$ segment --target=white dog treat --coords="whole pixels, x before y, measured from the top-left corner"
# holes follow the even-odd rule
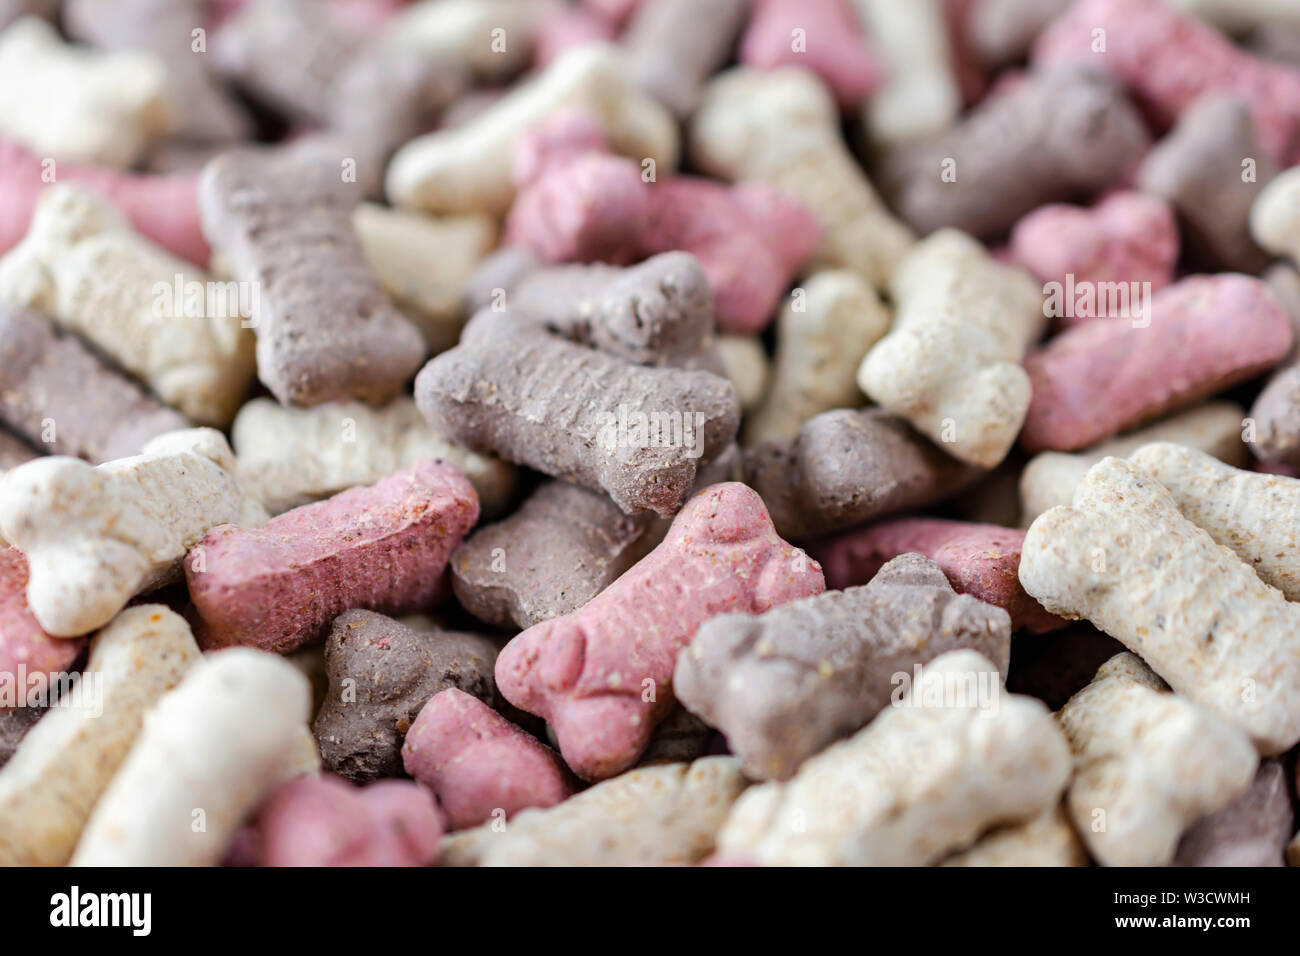
[[[720,74],[708,86],[690,125],[690,156],[703,172],[729,180],[757,180],[769,183],[805,205],[819,221],[824,231],[822,245],[806,267],[808,272],[829,268],[852,268],[877,287],[884,287],[894,266],[914,240],[911,230],[888,211],[856,160],[846,148],[840,130],[839,114],[832,94],[814,74],[797,66],[768,71],[739,68]]]
[[[1252,567],[1262,580],[1281,591],[1290,602],[1300,600],[1300,480],[1280,475],[1260,473],[1233,468],[1202,452],[1172,443],[1154,443],[1138,449],[1129,459],[1155,477],[1169,491],[1182,514]]]
[[[715,837],[731,806],[747,784],[733,757],[704,757],[692,763],[659,764],[637,768],[600,783],[554,807],[526,810],[511,818],[502,829],[492,823],[451,835],[440,844],[443,865],[582,866],[691,864],[699,861],[713,850]]]
[[[1068,746],[1044,704],[1034,699],[1004,692],[996,667],[976,652],[963,650],[943,654],[924,667],[920,682],[861,731],[805,762],[791,781],[767,783],[751,789],[738,800],[718,838],[720,856],[770,865],[927,865],[967,846],[992,826],[1028,820],[1058,802],[1071,773]]]
[[[1250,216],[1250,229],[1252,237],[1263,249],[1281,256],[1287,256],[1295,260],[1300,260],[1300,167],[1295,167],[1280,174],[1267,184],[1253,203]]]
[[[0,301],[46,312],[59,325],[86,338],[117,363],[145,383],[158,397],[197,423],[225,427],[245,397],[254,372],[254,337],[240,317],[241,292],[235,283],[213,283],[207,274],[176,258],[132,231],[126,219],[108,202],[84,187],[57,184],[41,193],[26,237],[0,260]]]
[[[942,132],[954,123],[962,107],[962,95],[954,73],[943,0],[854,0],[853,6],[884,62],[886,80],[869,98],[863,108],[863,122],[871,141],[883,145],[892,145]]]
[[[1245,466],[1250,457],[1242,436],[1245,413],[1240,406],[1228,401],[1213,401],[1179,413],[1076,453],[1042,452],[1028,462],[1020,476],[1021,521],[1024,526],[1050,508],[1071,503],[1075,488],[1092,466],[1106,457],[1125,458],[1144,445],[1156,442],[1170,442],[1199,450],[1233,466]]]
[[[1040,338],[1046,323],[1040,290],[1028,274],[990,259],[982,245],[958,230],[944,229],[919,242],[897,266],[889,286],[896,309],[893,330],[870,350],[858,371],[858,384],[871,399],[904,417],[956,459],[985,468],[999,464],[1013,444],[1029,407],[1032,386],[1020,363],[1027,349]]]
[[[1203,818],[1185,832],[1179,844],[1173,864],[1181,866],[1262,866],[1279,867],[1285,865],[1283,857],[1292,826],[1292,813],[1286,772],[1281,760],[1271,759],[1262,762],[1249,789],[1223,808]]]
[[[762,401],[770,375],[769,363],[760,341],[754,336],[721,334],[714,337],[717,354],[727,377],[735,388],[743,411],[748,413]]]
[[[27,554],[30,572],[26,595],[31,611],[44,630],[58,636],[80,636],[109,622],[134,595],[171,581],[186,553],[211,527],[228,523],[259,527],[268,517],[261,504],[245,495],[235,478],[235,458],[223,435],[211,429],[190,429],[161,434],[146,444],[142,454],[93,466],[77,458],[54,456],[38,459],[8,472],[0,483],[0,535]]]
[[[92,640],[89,659],[69,700],[53,707],[27,735],[0,774],[0,866],[55,866],[67,863],[94,805],[127,754],[142,725],[145,713],[201,657],[186,621],[162,605],[141,605],[124,611]]]
[[[1160,866],[1172,862],[1182,831],[1201,817],[1222,808],[1250,786],[1259,759],[1245,733],[1166,688],[1160,679],[1134,655],[1121,653],[1102,666],[1091,683],[1072,697],[1057,715],[1074,754],[1075,774],[1067,798],[1070,815],[1096,861],[1109,866]]]
[[[442,458],[466,473],[478,493],[483,514],[498,513],[507,503],[515,487],[516,469],[510,464],[472,452],[446,439],[428,425],[410,397],[401,397],[378,409],[357,401],[331,403],[307,408],[288,408],[263,397],[244,404],[231,429],[232,441],[238,455],[238,473],[241,484],[275,515],[354,487],[371,484],[427,458]]]
[[[18,141],[39,156],[71,162],[96,162],[118,167],[131,166],[155,140],[167,131],[172,119],[172,107],[167,97],[166,72],[162,59],[145,52],[108,52],[65,44],[52,25],[36,17],[25,17],[8,26],[0,36],[0,135]]]
[[[1180,513],[1173,495],[1137,464],[1108,457],[1090,469],[1076,490],[1073,505],[1053,508],[1034,520],[1023,543],[1019,577],[1027,592],[1051,612],[1073,619],[1085,618],[1143,658],[1175,691],[1246,731],[1264,755],[1286,751],[1300,739],[1300,605],[1289,604],[1280,592],[1261,581],[1251,568]]]
[[[1058,803],[1027,822],[996,828],[980,839],[975,845],[943,861],[942,866],[979,867],[1080,867],[1088,865],[1088,858],[1083,846],[1071,823],[1063,805]]]
[[[770,440],[794,438],[803,422],[817,414],[837,408],[855,408],[863,403],[855,378],[858,365],[869,349],[890,329],[891,315],[868,282],[858,273],[848,270],[829,270],[812,275],[788,298],[777,319],[777,343],[770,387],[761,406],[746,421],[744,444],[749,446]]]
[[[415,50],[431,59],[453,58],[465,61],[478,79],[492,82],[508,79],[529,66],[533,55],[533,39],[538,19],[552,7],[550,0],[424,0],[404,7],[385,21],[377,38],[378,43]]]
[[[179,866],[214,865],[222,859],[238,827],[300,756],[312,698],[308,681],[290,663],[275,655],[244,648],[234,648],[207,655],[147,714],[139,737],[91,816],[71,863],[80,866]]]
[[[515,142],[523,132],[553,113],[570,109],[587,109],[599,122],[614,151],[640,162],[653,159],[657,175],[665,175],[676,166],[678,149],[676,123],[663,107],[636,89],[623,72],[616,52],[607,45],[595,44],[570,51],[479,115],[458,127],[437,131],[410,141],[396,153],[387,170],[386,190],[393,203],[434,213],[473,212],[501,215],[507,210],[515,194],[512,172]]]
[[[386,291],[402,311],[423,333],[432,355],[455,346],[466,317],[465,286],[480,261],[497,243],[496,221],[483,215],[432,217],[364,202],[354,212],[353,223],[367,260]]]
[[[1300,28],[1300,6],[1292,0],[1165,0],[1169,5],[1211,23],[1225,32],[1233,34],[1243,34],[1255,29],[1279,28],[1290,29]]]

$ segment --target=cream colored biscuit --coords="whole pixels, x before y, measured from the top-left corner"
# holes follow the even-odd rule
[[[1056,804],[1027,822],[996,828],[988,833],[969,849],[954,855],[943,862],[942,866],[985,867],[1080,867],[1088,865],[1088,856],[1062,804]]]

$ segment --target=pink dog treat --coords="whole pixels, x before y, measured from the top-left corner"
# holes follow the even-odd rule
[[[972,596],[1009,612],[1013,631],[1024,628],[1039,634],[1066,625],[1064,620],[1045,611],[1022,587],[1017,576],[1025,531],[993,525],[924,517],[904,517],[883,522],[812,545],[810,552],[824,567],[828,588],[843,589],[867,583],[892,558],[912,551],[937,562],[956,592]]]
[[[585,780],[605,779],[631,766],[646,747],[654,729],[675,703],[670,684],[678,655],[702,622],[720,613],[757,614],[784,603],[824,591],[821,567],[777,535],[761,499],[752,489],[734,482],[712,486],[691,499],[677,516],[664,542],[579,611],[538,624],[519,634],[500,654],[495,671],[499,690],[511,703],[550,722],[566,763]]]
[[[257,530],[225,525],[210,530],[188,554],[185,568],[190,594],[200,620],[199,639],[205,649],[243,643],[282,654],[322,638],[331,619],[348,609],[361,608],[392,614],[410,613],[430,606],[444,591],[442,575],[451,552],[478,518],[478,498],[465,475],[449,465],[431,458],[371,486],[351,489],[324,501],[287,511]]]
[[[841,109],[847,110],[858,106],[883,79],[883,70],[872,52],[859,22],[847,5],[847,0],[755,0],[754,9],[740,47],[739,58],[743,65],[768,70],[787,65],[801,66],[817,74],[833,92]],[[805,47],[796,51],[794,33],[796,29],[804,31]]]
[[[1276,161],[1284,162],[1300,140],[1300,71],[1252,56],[1209,25],[1174,10],[1160,0],[1080,0],[1039,35],[1031,59],[1035,65],[1076,62],[1110,73],[1125,82],[1158,123],[1167,127],[1202,94],[1211,90],[1234,94],[1249,103],[1260,139]],[[1105,37],[1105,52],[1094,51],[1099,34]]]
[[[1149,282],[1155,292],[1171,283],[1180,245],[1177,224],[1169,204],[1159,197],[1133,192],[1116,192],[1090,208],[1061,204],[1042,206],[1019,221],[1011,235],[1011,257],[1041,281],[1062,283],[1066,308],[1058,318],[1066,326],[1108,315],[1104,296],[1096,295],[1101,283]],[[1084,290],[1091,286],[1091,296],[1070,295],[1071,290]]]
[[[556,753],[476,698],[457,689],[447,689],[428,700],[408,732],[401,752],[406,773],[433,791],[453,830],[469,828],[492,819],[497,811],[504,811],[507,818],[528,807],[551,807],[575,792],[569,776]]]
[[[31,685],[20,678],[20,670],[30,677],[40,674],[50,675],[66,672],[82,653],[88,639],[83,637],[70,639],[53,637],[44,632],[28,608],[26,593],[28,570],[26,557],[14,547],[0,551],[0,675],[11,675],[17,693],[24,694]],[[0,711],[8,709],[10,703],[24,703],[0,700]]]
[[[0,253],[6,252],[27,234],[38,194],[53,181],[82,183],[106,197],[128,217],[136,231],[174,254],[199,265],[206,266],[211,255],[201,229],[196,198],[197,175],[189,173],[158,175],[126,172],[87,164],[59,163],[47,167],[41,159],[13,142],[0,140],[0,181],[6,185],[0,192]]]
[[[1292,344],[1292,328],[1284,308],[1263,282],[1239,274],[1189,277],[1163,290],[1150,302],[1150,325],[1142,328],[1129,321],[1092,322],[1067,330],[1025,361],[1034,393],[1021,436],[1022,445],[1029,451],[1081,449],[1162,414],[1185,407],[1274,366],[1286,356]]]
[[[445,829],[433,800],[426,790],[408,781],[383,780],[360,789],[337,777],[327,775],[300,775],[279,786],[259,808],[249,828],[241,834],[234,849],[238,864],[268,866],[428,866],[436,860],[438,843]]]

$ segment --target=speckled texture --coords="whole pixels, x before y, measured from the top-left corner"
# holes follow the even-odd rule
[[[946,859],[941,865],[965,867],[1083,867],[1089,864],[1087,854],[1062,805],[1058,804],[1025,822],[995,828],[983,836],[973,846]]]
[[[739,48],[738,58],[743,65],[760,70],[769,70],[784,66],[796,66],[811,70],[831,89],[840,108],[851,109],[858,106],[883,81],[883,68],[846,0],[754,0],[749,20]],[[808,48],[796,50],[793,41],[795,29],[802,30]]]
[[[199,650],[184,619],[161,605],[141,605],[127,610],[94,638],[81,681],[94,680],[82,697],[74,690],[70,704],[54,706],[26,737],[0,775],[0,866],[47,866],[65,864],[71,856],[89,814],[131,748],[147,712],[199,659]]]
[[[493,670],[498,648],[490,638],[466,633],[415,628],[368,610],[349,610],[334,619],[326,639],[324,657],[330,687],[312,725],[324,767],[357,783],[402,774],[401,747],[405,734],[426,702],[437,694],[451,687],[489,702],[496,700]]]
[[[1048,610],[1073,618],[1085,618],[1138,654],[1182,696],[1246,731],[1264,755],[1286,751],[1300,738],[1300,609],[1258,578],[1251,568],[1180,514],[1172,494],[1135,464],[1109,457],[1093,467],[1075,491],[1074,506],[1054,508],[1037,518],[1027,533],[1020,566],[1020,581]]]
[[[944,653],[926,667],[921,682],[863,730],[807,761],[791,781],[766,783],[751,789],[736,803],[718,837],[719,854],[767,865],[923,865],[936,862],[972,843],[989,827],[1031,819],[1058,802],[1070,775],[1069,747],[1041,702],[1002,692],[994,665],[972,650]],[[931,706],[926,698],[944,690],[950,680],[967,687],[973,679],[996,684],[996,708],[981,709],[976,700],[952,699],[956,706]]]
[[[577,612],[534,626],[516,637],[497,659],[496,676],[500,692],[517,707],[545,718],[555,731],[565,762],[585,780],[604,779],[630,767],[646,746],[656,723],[666,715],[674,700],[671,685],[676,659],[703,621],[722,612],[758,614],[780,604],[823,591],[821,567],[778,537],[757,494],[743,485],[725,482],[702,491],[685,506],[659,547]]]
[[[1219,867],[1284,867],[1283,854],[1291,834],[1293,818],[1284,765],[1278,760],[1262,761],[1250,789],[1226,806],[1204,817],[1183,834],[1173,863],[1179,866]]]
[[[18,681],[18,668],[23,667],[29,675],[66,673],[80,656],[87,643],[87,639],[53,637],[44,631],[28,607],[26,592],[28,581],[27,558],[14,547],[0,551],[0,680],[14,681],[14,691],[26,694],[25,685]]]
[[[213,529],[197,542],[185,562],[186,580],[199,622],[197,633],[204,649],[243,644],[283,653],[321,639],[330,620],[344,611],[358,607],[397,615],[427,609],[444,591],[443,572],[451,552],[479,517],[477,497],[466,476],[450,465],[430,458],[371,485],[342,492],[328,500],[288,511],[255,530],[226,525]]]
[[[884,565],[869,584],[798,600],[755,617],[727,613],[704,622],[678,659],[673,685],[679,700],[707,723],[723,732],[750,779],[789,779],[805,761],[831,743],[858,730],[889,705],[897,684],[892,678],[951,650],[970,647],[994,662],[1003,679],[1008,668],[1011,630],[1007,613],[968,596],[956,595],[938,565],[916,554],[905,554]]]
[[[625,51],[625,67],[629,76],[639,87],[669,108],[677,117],[685,119],[694,111],[704,85],[712,74],[728,60],[736,39],[749,14],[749,0],[713,0],[703,5],[694,0],[657,0],[640,4],[631,17],[620,39]]]
[[[1225,806],[1249,788],[1259,761],[1246,734],[1181,696],[1168,692],[1157,676],[1132,654],[1124,654],[1103,665],[1092,682],[1072,698],[1057,716],[1074,753],[1075,776],[1066,799],[1069,811],[1092,856],[1103,866],[1162,866],[1173,861],[1181,834],[1194,821]]]

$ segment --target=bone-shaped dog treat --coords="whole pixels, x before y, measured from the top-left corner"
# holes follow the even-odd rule
[[[1188,277],[1154,295],[1148,305],[1147,321],[1088,322],[1065,331],[1026,359],[1025,367],[1033,387],[1033,396],[1020,441],[1029,451],[1079,449],[1225,389],[1277,364],[1289,353],[1294,335],[1286,311],[1264,283],[1239,274]]]
[[[1003,676],[1008,666],[1011,628],[1006,612],[954,591],[937,564],[910,553],[887,563],[868,585],[832,591],[784,605],[756,617],[728,613],[704,622],[678,660],[672,686],[681,703],[727,736],[728,745],[752,780],[789,779],[810,756],[859,729],[888,706],[897,682],[892,678],[953,649],[972,648],[994,662]]]
[[[162,59],[144,52],[104,52],[65,44],[53,26],[35,17],[26,17],[6,27],[0,37],[0,135],[12,138],[43,157],[72,162],[99,162],[118,167],[130,167],[154,140],[167,131],[175,115],[167,93],[165,68]]]
[[[862,28],[846,0],[756,0],[739,51],[739,60],[744,66],[768,71],[783,66],[798,66],[810,69],[829,87],[841,108],[856,108],[883,80],[883,69],[863,34]],[[794,43],[801,30],[806,49]]]
[[[231,522],[256,526],[267,519],[261,504],[245,495],[235,479],[235,458],[222,434],[208,428],[169,432],[148,442],[140,455],[94,466],[70,457],[44,457],[9,472],[0,484],[0,534],[26,554],[31,570],[26,595],[33,615],[48,633],[60,636],[82,635],[107,623],[135,595],[173,580],[185,554],[211,527]]]
[[[793,438],[805,421],[817,414],[839,408],[853,407],[861,401],[856,379],[858,365],[867,352],[889,329],[892,317],[872,287],[858,274],[849,270],[829,270],[811,275],[784,305],[777,320],[777,345],[770,386],[760,406],[745,421],[744,442],[748,447],[765,441]]]
[[[1160,866],[1172,862],[1183,830],[1199,818],[1224,807],[1250,786],[1259,759],[1244,732],[1167,689],[1156,675],[1132,654],[1122,654],[1103,665],[1092,682],[1070,700],[1057,716],[1074,753],[1075,775],[1066,800],[1075,825],[1095,859],[1105,866]]]
[[[980,62],[988,67],[999,67],[1023,60],[1040,32],[1069,6],[1072,0],[974,0],[964,22],[963,38]]]
[[[678,146],[675,123],[664,108],[635,89],[612,48],[599,44],[572,50],[479,115],[458,127],[442,130],[414,139],[399,150],[388,168],[385,190],[395,205],[412,206],[431,213],[476,212],[499,215],[505,212],[515,195],[511,172],[515,142],[526,130],[556,112],[582,108],[596,117],[614,151],[640,161],[653,159],[656,170],[664,174],[676,166]]]
[[[1029,821],[995,828],[968,849],[953,855],[942,862],[942,866],[981,867],[1080,867],[1089,865],[1087,854],[1062,805],[1058,804],[1044,811]]]
[[[922,233],[953,226],[982,239],[1002,232],[1039,205],[1094,193],[1119,181],[1149,144],[1147,131],[1136,108],[1126,100],[1119,84],[1106,76],[1075,67],[1064,67],[1033,74],[1015,88],[985,101],[950,131],[936,140],[900,147],[887,154],[877,176],[882,190],[906,222]]]
[[[662,544],[577,612],[538,624],[517,636],[502,652],[495,667],[499,690],[512,704],[546,719],[555,731],[565,762],[585,779],[604,779],[632,765],[673,703],[671,680],[678,655],[703,621],[721,612],[758,614],[780,604],[824,590],[820,566],[779,538],[758,495],[743,485],[725,482],[700,492],[681,510]],[[670,606],[662,596],[675,595]]]
[[[1285,769],[1280,761],[1271,759],[1262,762],[1249,789],[1226,806],[1204,817],[1183,834],[1173,861],[1174,865],[1211,867],[1240,866],[1284,866],[1283,853],[1291,833],[1292,814]]]
[[[549,807],[561,802],[575,792],[567,771],[555,752],[477,699],[454,688],[439,692],[424,705],[408,732],[402,748],[403,766],[407,772],[436,795],[452,829],[470,828],[494,819],[506,819],[529,807]]]
[[[27,558],[15,548],[0,549],[0,680],[12,681],[13,700],[0,699],[0,712],[31,705],[26,696],[30,685],[20,675],[45,675],[46,687],[68,672],[86,647],[87,639],[54,637],[44,631],[29,609],[26,592],[29,579]],[[35,689],[42,690],[38,683]]]
[[[1021,583],[1047,610],[1072,618],[1084,617],[1140,655],[1177,693],[1246,731],[1264,755],[1283,752],[1300,739],[1300,609],[1263,581],[1241,560],[1181,514],[1171,493],[1136,464],[1109,457],[1092,468],[1075,491],[1073,506],[1054,508],[1037,518],[1027,533],[1019,571]]]
[[[898,703],[852,737],[809,759],[789,782],[769,782],[751,789],[737,801],[717,839],[720,855],[770,865],[927,865],[969,845],[989,827],[1031,819],[1058,802],[1070,775],[1069,749],[1042,702],[1004,692],[996,668],[975,651],[957,650],[942,655],[925,666],[919,681],[901,689]]]
[[[126,758],[92,812],[71,863],[78,866],[143,866],[214,865],[222,859],[238,827],[294,766],[303,742],[311,695],[307,680],[288,662],[269,654],[241,647],[205,656],[145,715],[144,726]],[[202,811],[203,827],[195,826],[198,811]]]
[[[714,0],[702,5],[692,0],[656,0],[640,5],[632,16],[621,38],[628,74],[639,87],[665,105],[679,118],[689,117],[698,102],[701,90],[711,75],[727,61],[737,36],[749,15],[748,0]]]
[[[506,505],[514,491],[517,471],[510,465],[494,458],[480,456],[445,438],[427,425],[411,398],[401,397],[378,409],[357,401],[329,403],[308,409],[286,408],[269,399],[254,399],[242,406],[230,433],[239,458],[238,474],[243,485],[275,515],[357,486],[374,483],[395,472],[429,458],[444,459],[463,471],[474,485],[484,514],[495,515]]]
[[[259,289],[255,314],[258,376],[283,404],[309,405],[351,397],[379,405],[399,394],[426,354],[423,337],[393,306],[367,263],[351,222],[358,199],[357,184],[343,181],[340,168],[320,150],[276,154],[227,153],[206,166],[199,184],[199,201],[205,234],[231,261],[233,275]]]
[[[165,432],[189,427],[183,415],[165,407],[106,364],[75,337],[57,333],[44,316],[29,310],[0,305],[0,420],[52,454],[80,457],[96,463],[137,454],[148,440]]]
[[[703,172],[732,181],[753,180],[769,183],[810,210],[823,227],[823,241],[805,270],[843,267],[857,270],[876,287],[884,286],[897,260],[914,241],[913,233],[889,212],[842,140],[835,100],[816,76],[796,66],[765,72],[741,68],[725,72],[711,82],[690,124],[690,157]]]
[[[896,304],[894,328],[870,350],[859,369],[858,384],[871,399],[904,417],[954,457],[976,466],[991,467],[1000,462],[1013,444],[1030,404],[1029,379],[1019,364],[1027,349],[1041,336],[1045,323],[1040,292],[1027,274],[993,261],[978,242],[955,230],[944,230],[918,243],[896,267],[889,288]]]
[[[325,664],[331,686],[312,725],[324,767],[357,783],[402,774],[401,746],[405,734],[428,699],[451,687],[489,702],[496,696],[492,673],[498,648],[490,639],[472,634],[417,629],[371,611],[352,610],[335,617],[325,642]]]
[[[147,712],[201,657],[185,620],[162,605],[142,605],[126,610],[92,640],[89,659],[69,699],[54,706],[26,738],[0,776],[0,865],[46,866],[67,864],[96,802],[131,748]]]
[[[490,824],[446,838],[441,848],[444,865],[521,866],[676,865],[698,863],[713,850],[715,837],[735,799],[747,787],[737,760],[731,757],[707,757],[691,762],[640,767],[598,784],[552,808],[527,810],[515,816],[503,830]]]
[[[904,420],[882,409],[871,408],[858,411],[835,410],[810,418],[792,440],[767,442],[745,452],[745,481],[760,493],[780,534],[798,539],[844,530],[882,516],[932,505],[958,490],[977,473],[943,453],[911,429]]]

